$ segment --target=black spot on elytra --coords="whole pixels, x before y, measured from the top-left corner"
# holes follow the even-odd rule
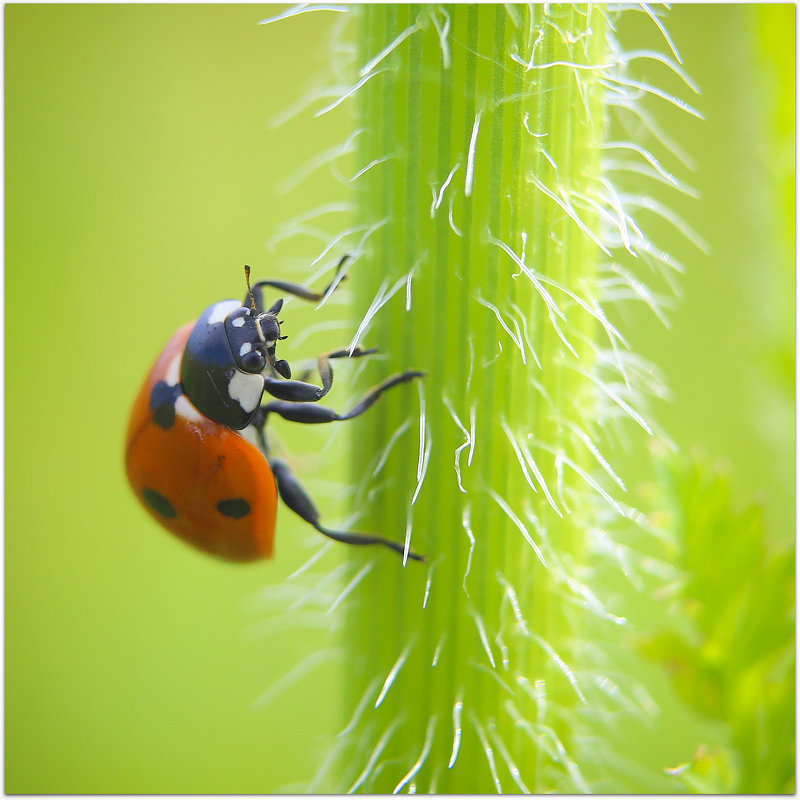
[[[167,497],[156,491],[146,487],[143,491],[144,500],[148,503],[148,505],[164,517],[171,518],[177,517],[177,512]]]
[[[150,401],[150,407],[153,412],[153,419],[156,424],[166,430],[172,427],[175,421],[175,403],[182,392],[179,384],[171,386],[164,381],[159,381],[152,389]]]
[[[242,498],[233,498],[220,501],[217,505],[217,509],[225,516],[236,519],[242,518],[251,513],[251,508],[248,502]]]

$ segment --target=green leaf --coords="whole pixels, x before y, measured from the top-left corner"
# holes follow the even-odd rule
[[[746,793],[781,793],[794,784],[794,706],[795,702],[794,611],[794,553],[769,545],[766,539],[761,506],[755,504],[741,511],[734,507],[728,476],[704,461],[675,457],[661,462],[662,484],[667,494],[667,507],[672,509],[672,526],[678,546],[678,563],[685,575],[672,617],[690,621],[689,631],[680,633],[668,629],[650,639],[643,647],[644,653],[666,665],[681,696],[701,714],[729,723],[732,743],[729,755],[737,762],[740,778],[734,791]],[[719,785],[718,791],[731,790]]]

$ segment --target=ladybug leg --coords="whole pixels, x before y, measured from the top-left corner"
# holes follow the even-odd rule
[[[263,293],[264,287],[274,288],[286,293],[296,296],[311,302],[318,302],[331,292],[347,277],[342,274],[344,264],[350,259],[350,255],[346,254],[340,259],[334,279],[322,292],[315,292],[301,285],[295,283],[275,280],[267,280],[259,281],[252,285],[252,290],[257,313],[264,312]],[[250,299],[249,293],[243,302],[245,306],[249,305]]]
[[[298,398],[294,400],[290,398],[272,401],[260,407],[259,412],[264,412],[264,423],[268,413],[275,413],[288,420],[308,424],[316,424],[351,419],[363,413],[375,403],[384,392],[395,386],[424,376],[425,372],[409,371],[390,377],[372,389],[354,406],[347,412],[340,414],[332,409],[317,405],[313,402],[305,402]],[[278,384],[283,387],[292,382],[288,381],[282,381]],[[270,392],[274,395],[284,397],[276,392]]]
[[[322,384],[322,387],[302,381],[286,379],[280,379],[264,375],[265,391],[281,400],[292,402],[317,402],[329,392],[333,381],[333,374],[330,359],[350,357],[355,358],[364,356],[377,352],[376,348],[366,349],[356,348],[351,352],[347,349],[342,349],[323,354],[318,357],[318,368]]]
[[[275,478],[280,497],[288,507],[322,534],[337,541],[354,545],[382,545],[402,555],[406,552],[404,545],[375,535],[331,530],[323,526],[320,522],[320,515],[313,501],[295,477],[286,463],[279,459],[270,459],[270,465]],[[409,550],[408,558],[419,561],[424,561],[425,557]]]

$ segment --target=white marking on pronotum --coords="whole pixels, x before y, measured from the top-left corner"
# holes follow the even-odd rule
[[[439,209],[443,199],[444,193],[452,180],[455,174],[460,167],[460,162],[458,162],[451,170],[435,197],[434,201],[431,208],[431,218],[435,216],[435,211]]]
[[[379,310],[406,282],[406,277],[404,276],[397,281],[389,290],[388,287],[388,280],[383,282],[357,330],[355,335],[348,348],[350,355],[358,345],[360,339]]]
[[[266,25],[282,19],[291,18],[307,12],[325,11],[346,12],[350,10],[347,6],[305,3],[300,3],[295,5],[275,16],[260,21],[259,24]]]
[[[413,638],[406,646],[392,667],[387,676],[374,706],[377,709],[383,701],[386,695],[393,684],[400,670],[406,662],[410,651],[414,644],[415,640]]]
[[[377,688],[380,679],[377,676],[369,685],[363,695],[357,706],[349,723],[336,737],[341,738],[347,736],[357,725],[368,703],[370,698],[374,693]]]
[[[474,711],[470,711],[470,718],[477,732],[487,759],[489,766],[497,792],[501,794],[504,792],[498,775],[493,751],[487,739],[482,726],[478,720]]]
[[[288,576],[287,576],[286,580],[290,580],[304,573],[326,553],[330,550],[333,545],[333,542],[326,542],[319,548],[317,552],[300,567]]]
[[[463,486],[460,464],[460,455],[462,450],[471,446],[471,438],[470,434],[461,422],[453,409],[451,404],[447,396],[443,396],[443,402],[451,415],[456,424],[465,436],[465,441],[455,449],[455,468],[459,490],[463,493],[468,493]]]
[[[175,401],[175,411],[177,415],[194,422],[201,422],[204,418],[200,413],[188,399],[185,395],[181,394]]]
[[[346,598],[374,567],[374,562],[368,562],[352,579],[328,609],[326,614],[330,615]]]
[[[235,300],[227,300],[216,303],[211,309],[207,321],[207,325],[221,324],[232,311],[241,307],[240,303]]]
[[[248,353],[252,350],[252,345],[250,342],[246,342],[241,345],[239,353],[240,356],[243,356]]]
[[[241,408],[248,413],[254,411],[259,405],[264,389],[264,378],[259,374],[249,374],[236,370],[231,377],[227,389],[229,397],[238,402]]]
[[[371,60],[360,69],[359,73],[360,77],[366,76],[385,58],[407,38],[419,30],[418,26],[415,23],[403,31]]]
[[[337,655],[335,650],[329,649],[314,652],[300,662],[285,675],[270,687],[270,689],[254,701],[253,707],[258,709],[263,708],[284,691],[318,666],[329,661]]]
[[[396,718],[390,726],[386,730],[376,745],[363,770],[350,788],[348,789],[347,794],[354,794],[371,773],[376,763],[386,746],[390,738],[402,722],[402,718]]]
[[[238,317],[234,319],[233,318],[232,323],[231,323],[233,327],[239,328],[244,326],[245,322],[245,321],[244,317]]]
[[[476,146],[482,112],[479,110],[475,117],[469,145],[466,169],[464,194],[468,197],[471,196],[473,187],[475,158],[476,152]]]
[[[448,769],[452,769],[456,761],[459,752],[462,733],[462,724],[461,720],[463,708],[463,690],[460,690],[453,708],[452,716],[454,733],[450,759],[448,765]]]
[[[180,380],[180,372],[182,353],[177,353],[170,363],[167,369],[165,377],[165,382],[170,386],[174,386],[178,384]]]
[[[509,518],[516,525],[536,554],[543,566],[547,567],[548,565],[540,548],[533,540],[527,528],[521,520],[517,517],[504,499],[496,492],[489,487],[488,492]]]
[[[490,662],[493,668],[496,669],[496,665],[483,621],[480,615],[476,610],[472,609],[470,612],[477,627],[480,639]]]
[[[423,765],[429,754],[437,721],[437,716],[433,715],[430,719],[427,727],[425,737],[421,754],[409,771],[394,788],[391,794],[397,794],[419,771]]]

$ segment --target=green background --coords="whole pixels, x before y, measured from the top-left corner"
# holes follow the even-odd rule
[[[299,99],[324,65],[331,13],[311,14],[270,26],[256,25],[281,9],[276,6],[10,5],[5,7],[6,142],[6,572],[6,791],[12,793],[253,793],[300,788],[321,758],[323,739],[338,719],[340,667],[326,663],[264,707],[256,701],[285,674],[323,644],[324,631],[281,628],[271,616],[286,577],[310,556],[308,528],[280,510],[276,560],[245,568],[212,561],[158,531],[128,491],[122,466],[122,441],[130,404],[153,359],[175,328],[219,298],[242,295],[241,264],[250,263],[259,277],[305,278],[320,244],[302,235],[267,246],[288,219],[346,194],[324,168],[285,195],[275,187],[319,153],[347,139],[352,122],[344,111],[315,120],[307,113],[273,129],[269,120]],[[703,191],[703,200],[668,199],[711,244],[708,257],[661,228],[661,241],[689,267],[670,333],[638,313],[627,320],[633,346],[666,370],[674,402],[658,406],[658,417],[684,450],[697,444],[729,464],[743,504],[758,495],[765,500],[772,539],[789,540],[794,528],[794,183],[794,7],[756,8],[752,6],[676,6],[668,25],[703,96],[691,100],[708,118],[704,123],[666,112],[664,123],[697,161],[696,175],[681,175]],[[319,436],[292,430],[290,444],[300,471],[332,521],[345,515],[337,499],[335,447],[318,456]],[[629,47],[663,46],[642,14],[620,27]],[[329,346],[320,334],[284,351],[290,360]],[[309,310],[292,306],[291,335],[310,322]],[[685,96],[688,92],[661,71],[658,83]]]

